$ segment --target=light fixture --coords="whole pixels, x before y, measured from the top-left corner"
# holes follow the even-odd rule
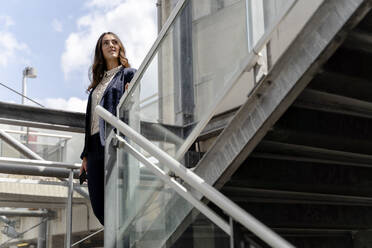
[[[37,73],[35,68],[31,67],[26,67],[23,71],[23,76],[27,77],[28,78],[35,78],[37,77]]]

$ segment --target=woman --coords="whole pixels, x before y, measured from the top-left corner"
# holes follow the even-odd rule
[[[124,92],[134,75],[136,70],[131,68],[125,53],[124,47],[117,35],[111,32],[106,32],[101,35],[98,40],[96,45],[93,65],[92,66],[92,81],[88,88],[89,95],[86,113],[85,140],[84,150],[81,155],[82,163],[80,174],[84,171],[87,173],[89,194],[94,213],[102,225],[104,225],[104,160],[105,126],[103,121],[95,112],[95,107],[99,104],[114,115],[116,114],[116,108]]]

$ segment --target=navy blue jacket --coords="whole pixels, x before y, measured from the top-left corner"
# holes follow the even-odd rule
[[[116,109],[121,97],[124,93],[125,89],[125,84],[129,83],[132,79],[137,69],[129,68],[123,68],[117,72],[105,90],[99,105],[103,107],[114,115],[116,115]],[[90,93],[88,99],[86,114],[85,125],[85,142],[83,151],[80,157],[82,160],[88,153],[88,139],[91,134],[91,101],[93,89]],[[99,117],[99,133],[102,145],[104,146],[105,142],[105,127],[103,119]]]

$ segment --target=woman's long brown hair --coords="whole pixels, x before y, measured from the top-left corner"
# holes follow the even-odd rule
[[[126,68],[131,66],[130,65],[127,58],[126,59],[126,54],[125,49],[121,41],[117,35],[111,32],[106,32],[102,34],[101,35],[98,40],[96,45],[94,59],[93,64],[91,67],[91,83],[88,88],[87,91],[89,91],[95,88],[99,83],[102,79],[104,74],[104,71],[107,70],[106,62],[103,55],[102,48],[102,42],[103,38],[106,34],[110,34],[114,36],[118,41],[119,47],[119,64]]]

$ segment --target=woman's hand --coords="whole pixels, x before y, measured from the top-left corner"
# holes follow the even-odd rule
[[[125,84],[125,91],[127,91],[129,87],[129,83]]]
[[[88,173],[87,164],[87,157],[83,157],[82,166],[81,164],[80,170],[80,174],[78,175],[81,175],[84,169],[86,173]]]

